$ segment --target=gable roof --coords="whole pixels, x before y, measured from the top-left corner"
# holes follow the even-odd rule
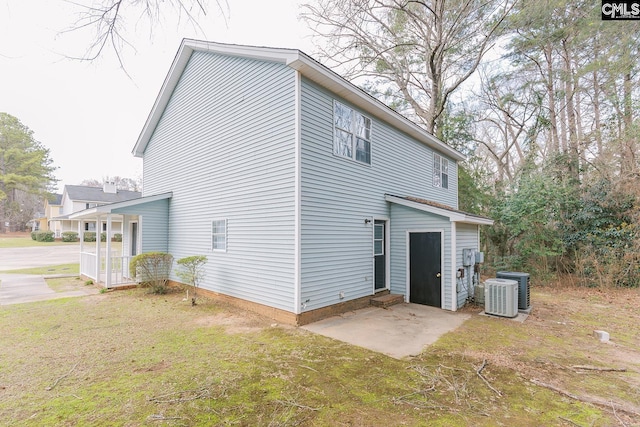
[[[300,72],[303,76],[343,98],[367,113],[393,126],[428,146],[456,160],[464,160],[464,155],[445,144],[413,122],[390,108],[383,103],[321,64],[300,50],[294,49],[261,47],[227,44],[189,39],[184,39],[181,44],[145,124],[132,151],[133,155],[137,157],[142,157],[148,143],[193,52],[208,52],[282,63]]]
[[[64,195],[55,193],[56,194],[51,194],[52,198],[50,199],[46,199],[45,201],[51,206],[58,206],[62,205],[62,200],[63,196]]]
[[[451,222],[458,222],[482,225],[493,225],[494,221],[492,219],[478,215],[469,213],[455,209],[446,205],[420,198],[405,196],[397,196],[389,194],[385,194],[385,200],[390,202],[435,214],[449,218]]]
[[[95,187],[75,185],[66,185],[63,190],[71,200],[76,201],[104,203],[112,203],[125,201],[141,197],[141,193],[139,192],[126,190],[119,190],[115,193],[105,193],[102,187]]]

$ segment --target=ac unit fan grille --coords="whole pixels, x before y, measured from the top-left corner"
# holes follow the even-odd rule
[[[518,313],[518,282],[510,279],[490,279],[485,282],[485,313],[498,316],[507,317],[516,317]]]

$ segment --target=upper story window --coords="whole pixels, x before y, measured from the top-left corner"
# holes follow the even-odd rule
[[[367,164],[371,164],[371,119],[336,101],[334,103],[334,146],[333,151],[335,155],[349,158]]]
[[[433,186],[448,189],[448,160],[438,154],[434,153],[433,156]]]

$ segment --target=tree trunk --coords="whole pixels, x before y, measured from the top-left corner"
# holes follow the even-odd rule
[[[547,65],[546,87],[547,91],[550,125],[550,155],[556,155],[559,151],[559,145],[558,128],[556,108],[554,82],[553,59],[552,52],[552,48],[551,44],[547,44],[544,49],[544,52]]]

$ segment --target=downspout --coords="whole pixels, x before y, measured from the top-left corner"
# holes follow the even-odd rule
[[[297,316],[302,311],[301,300],[301,77],[300,72],[296,70],[295,75],[294,126],[294,177],[295,181],[294,188],[294,209],[295,213],[294,236],[294,312]]]
[[[457,271],[456,267],[457,251],[456,243],[457,239],[457,231],[456,222],[452,221],[451,224],[451,273],[451,282],[452,286],[450,286],[451,296],[451,311],[457,311],[457,279],[456,275]]]

